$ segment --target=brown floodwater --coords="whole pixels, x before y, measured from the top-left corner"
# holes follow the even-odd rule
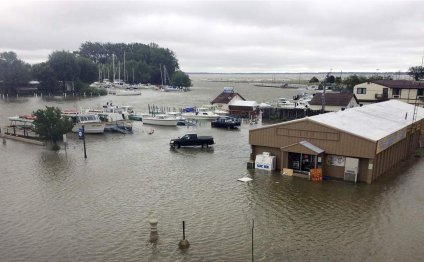
[[[254,261],[422,261],[424,240],[424,158],[412,158],[390,174],[369,185],[330,181],[321,183],[246,169],[249,157],[248,130],[261,125],[243,124],[240,130],[211,129],[209,122],[202,122],[196,127],[156,127],[153,135],[148,135],[149,128],[136,121],[133,135],[111,134],[87,135],[87,159],[84,159],[82,141],[74,134],[68,134],[68,147],[55,153],[47,148],[8,140],[5,145],[0,144],[0,261],[251,261],[252,222],[254,218]],[[115,104],[135,106],[138,111],[147,111],[147,104],[174,107],[206,104],[220,93],[223,86],[232,85],[247,99],[262,102],[295,95],[299,90],[286,90],[258,87],[244,83],[234,84],[210,82],[197,78],[192,91],[184,93],[163,93],[152,90],[142,90],[142,95],[135,97],[104,97],[72,98],[36,97],[0,100],[0,124],[6,125],[8,116],[27,113],[47,105],[63,108],[97,107],[112,99]],[[214,136],[216,144],[210,148],[186,148],[170,150],[169,140],[189,132]],[[157,244],[149,244],[150,226],[148,222],[152,217],[158,220],[159,240]],[[191,245],[187,251],[180,251],[177,244],[182,237],[182,221],[186,221],[186,236]],[[253,178],[252,182],[243,183],[236,180],[244,175]]]

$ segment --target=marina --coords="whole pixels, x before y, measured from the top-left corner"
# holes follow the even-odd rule
[[[0,191],[2,215],[0,222],[0,256],[7,261],[25,260],[84,261],[249,261],[251,257],[251,226],[254,218],[255,261],[304,261],[329,260],[384,261],[389,260],[410,261],[422,259],[423,231],[421,224],[424,214],[420,208],[424,193],[424,157],[412,157],[398,167],[369,185],[330,181],[319,183],[264,170],[246,169],[246,162],[250,159],[249,130],[271,124],[265,120],[254,123],[242,123],[238,129],[231,130],[212,128],[210,121],[200,120],[196,126],[165,127],[146,125],[139,121],[133,121],[133,135],[110,134],[86,136],[88,158],[84,159],[82,142],[75,133],[68,134],[68,144],[57,152],[41,147],[10,140],[0,147],[1,170],[0,177]],[[207,104],[222,91],[222,83],[201,80],[205,76],[193,76],[194,84],[190,92],[158,92],[152,89],[142,90],[142,96],[115,96],[78,98],[32,97],[0,99],[0,126],[8,125],[8,116],[26,114],[47,105],[65,108],[100,108],[113,98],[113,104],[130,106],[141,112],[148,111],[148,104],[165,105],[172,108]],[[237,90],[248,100],[266,102],[282,97],[294,97],[300,90],[260,87],[244,83],[233,83]],[[213,136],[215,144],[208,148],[181,148],[170,151],[169,140],[189,133],[195,133],[201,136]],[[186,236],[190,243],[189,249],[185,252],[178,249],[182,221],[186,222]],[[150,221],[157,218],[158,243],[149,243]]]

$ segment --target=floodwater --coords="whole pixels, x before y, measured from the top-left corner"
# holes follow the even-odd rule
[[[249,157],[248,130],[259,125],[244,124],[240,130],[232,131],[211,128],[207,121],[196,127],[156,127],[153,135],[148,134],[149,127],[135,122],[133,135],[111,134],[86,136],[88,159],[84,159],[82,143],[75,134],[68,134],[68,148],[55,152],[43,147],[8,140],[6,145],[0,144],[0,261],[250,261],[252,254],[252,220],[254,220],[254,261],[421,261],[424,256],[424,207],[424,158],[413,158],[397,170],[370,185],[329,181],[321,183],[245,169]],[[197,78],[192,91],[184,93],[163,93],[146,89],[139,97],[119,97],[111,96],[80,99],[39,97],[0,100],[0,124],[7,124],[7,116],[28,113],[46,105],[64,108],[99,106],[110,100],[116,104],[134,105],[138,111],[147,111],[147,104],[174,107],[206,104],[218,95],[224,86],[235,86],[237,91],[248,100],[268,101],[282,97],[290,97],[300,91],[258,87],[252,85],[210,82]],[[170,150],[169,139],[180,136],[187,132],[214,136],[216,144],[210,148],[186,148]],[[158,220],[159,240],[157,244],[149,244],[150,226],[148,222],[152,217]],[[180,251],[177,244],[182,238],[182,221],[186,221],[186,236],[191,245],[187,251]],[[244,176],[252,177],[253,181],[245,183],[236,180]]]

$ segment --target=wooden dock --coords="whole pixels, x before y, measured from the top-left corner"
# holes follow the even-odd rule
[[[267,108],[263,108],[262,111],[262,120],[279,120],[286,121],[298,119],[309,116],[317,115],[320,114],[320,110],[312,110],[308,108],[307,109],[297,108],[286,108],[271,107]]]

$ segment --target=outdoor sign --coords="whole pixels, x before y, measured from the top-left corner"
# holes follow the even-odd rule
[[[327,155],[327,163],[330,165],[337,166],[341,166],[341,167],[345,166],[345,158],[344,156],[332,155]]]
[[[84,139],[84,129],[83,128],[79,128],[78,135],[79,139]]]

